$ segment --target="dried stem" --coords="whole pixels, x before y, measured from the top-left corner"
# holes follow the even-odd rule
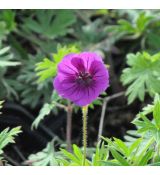
[[[72,130],[72,117],[73,109],[71,104],[69,102],[67,110],[67,121],[66,130],[66,134],[67,148],[68,151],[71,151],[71,144]]]
[[[101,114],[99,126],[98,137],[97,141],[99,141],[101,136],[103,132],[103,127],[105,115],[106,110],[108,102],[111,100],[121,96],[124,95],[124,92],[120,92],[118,93],[117,93],[111,96],[109,96],[103,99],[102,111]]]
[[[23,154],[18,147],[14,145],[13,148],[17,154],[18,156],[19,154],[19,156],[22,160],[23,161],[27,160],[26,159]]]
[[[83,121],[83,150],[84,148],[83,156],[83,160],[82,165],[85,166],[86,157],[87,151],[87,120],[88,110],[88,106],[84,106],[82,109]]]
[[[100,120],[99,126],[98,137],[98,142],[100,139],[101,134],[102,135],[103,130],[103,126],[105,114],[108,102],[107,100],[104,100],[102,107],[102,110]]]
[[[3,152],[3,157],[9,162],[13,165],[16,166],[20,166],[20,164],[9,156],[4,153]]]

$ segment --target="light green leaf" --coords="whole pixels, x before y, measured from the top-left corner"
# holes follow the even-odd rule
[[[8,9],[6,9],[2,11],[2,20],[5,21],[7,30],[11,31],[15,29],[16,25],[15,18],[15,11]]]
[[[125,68],[121,76],[121,80],[123,84],[123,85],[127,85],[129,86],[127,90],[126,94],[128,97],[128,102],[129,104],[133,102],[136,98],[138,98],[142,101],[144,100],[145,92],[148,92],[149,95],[152,96],[156,94],[156,93],[160,93],[160,80],[157,78],[160,77],[160,68],[159,70],[160,64],[160,53],[158,53],[154,55],[149,55],[149,54],[145,52],[141,53],[138,52],[137,54],[128,54],[127,57],[127,63],[129,66],[129,68]]]
[[[57,64],[56,64],[52,61],[47,58],[45,58],[44,57],[43,62],[37,63],[36,66],[36,71],[38,71],[37,74],[37,76],[41,77],[39,78],[39,82],[46,80],[48,78],[54,77],[56,75],[57,69]]]
[[[144,32],[144,31],[147,27],[150,22],[152,21],[153,17],[154,16],[151,16],[144,12],[140,13],[136,21],[136,28],[137,32],[141,32],[140,33]]]
[[[160,129],[160,101],[158,101],[155,105],[153,111],[153,117],[155,121],[157,127]]]
[[[147,164],[150,159],[151,159],[153,154],[153,150],[150,150],[146,153],[145,154],[139,163],[138,166],[143,166]]]
[[[129,149],[129,154],[131,154],[134,150],[138,148],[142,140],[142,138],[138,138],[140,139],[134,140],[136,141],[132,143]]]
[[[122,166],[129,166],[129,163],[125,160],[126,159],[122,157],[124,156],[122,156],[114,149],[110,148],[111,153],[114,158],[118,161],[119,161],[119,164],[120,162]]]
[[[117,162],[111,161],[99,161],[100,165],[103,166],[120,166],[121,164]]]
[[[73,151],[75,155],[76,155],[79,160],[83,160],[83,156],[82,152],[78,147],[77,145],[73,144]]]
[[[64,149],[61,149],[62,152],[66,157],[67,158],[69,159],[78,165],[79,165],[83,164],[81,162],[81,160],[79,160],[76,156],[69,152]]]
[[[0,61],[0,67],[12,66],[16,66],[22,64],[20,62],[16,62],[8,61]]]
[[[52,104],[45,103],[41,109],[38,116],[36,118],[32,124],[31,128],[34,129],[32,128],[36,128],[36,130],[38,126],[42,119],[43,121],[44,117],[48,115],[55,106],[52,102]]]
[[[61,158],[60,154],[57,152],[55,152],[54,147],[54,140],[50,142],[49,142],[46,147],[47,148],[45,148],[41,151],[35,154],[31,154],[28,158],[28,159],[25,163],[25,164],[35,166],[55,166],[59,165],[58,159]]]
[[[128,150],[129,152],[128,148],[124,142],[119,139],[115,138],[114,139],[115,143],[119,148],[119,150],[121,150],[125,156],[128,156]]]
[[[15,128],[14,128],[10,130],[10,128],[7,128],[3,130],[0,134],[0,150],[1,150],[7,145],[10,143],[14,143],[15,141],[14,142],[15,136],[17,136],[20,132],[21,134],[21,127],[20,126]]]
[[[42,62],[36,64],[36,69],[35,69],[37,72],[37,76],[39,77],[38,81],[41,82],[49,78],[53,78],[56,74],[57,72],[57,68],[58,64],[62,59],[64,56],[70,53],[78,53],[79,51],[75,46],[71,46],[65,47],[67,46],[61,47],[59,44],[57,48],[57,53],[54,53],[53,56],[53,60],[47,59],[49,58],[44,58]]]

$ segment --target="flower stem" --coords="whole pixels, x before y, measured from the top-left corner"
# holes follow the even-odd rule
[[[84,151],[83,156],[83,160],[82,165],[85,166],[86,154],[87,150],[86,152],[87,146],[87,118],[88,110],[88,106],[83,106],[85,107],[82,107],[83,123],[83,147]]]
[[[68,151],[71,151],[71,143],[72,129],[72,110],[73,110],[71,105],[69,102],[67,109],[67,121],[66,130],[66,134],[67,148]]]

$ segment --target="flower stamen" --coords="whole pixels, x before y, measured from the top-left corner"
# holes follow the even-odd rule
[[[77,77],[76,80],[76,81],[79,85],[86,86],[90,85],[90,84],[92,81],[92,76],[87,72],[79,72]]]

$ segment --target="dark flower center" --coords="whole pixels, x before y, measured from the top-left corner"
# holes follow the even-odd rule
[[[86,72],[79,72],[77,76],[76,81],[79,85],[86,86],[90,85],[90,84],[92,81],[92,75],[91,77],[90,73]]]

